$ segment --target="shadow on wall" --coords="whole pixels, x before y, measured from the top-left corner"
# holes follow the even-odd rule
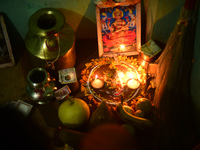
[[[76,39],[81,39],[96,38],[97,36],[97,29],[96,24],[92,22],[92,21],[85,17],[77,13],[70,10],[65,9],[61,8],[58,8],[59,11],[65,16],[66,22],[67,23],[74,29],[75,33]]]
[[[166,43],[176,24],[176,22],[177,22],[181,12],[181,7],[178,8],[180,9],[175,9],[171,11],[166,15],[161,18],[155,22],[153,29],[152,39],[158,40],[159,41],[163,43]]]

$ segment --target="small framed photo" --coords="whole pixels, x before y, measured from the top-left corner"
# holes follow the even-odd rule
[[[139,54],[139,50],[141,46],[141,3],[140,1],[136,3],[127,2],[111,4],[104,4],[96,5],[96,11],[97,29],[98,43],[99,57],[113,57],[117,55],[137,55]]]
[[[0,13],[0,68],[2,68],[11,67],[15,65],[15,63],[13,55],[11,46],[7,31],[6,25],[4,19],[4,17],[2,13]]]

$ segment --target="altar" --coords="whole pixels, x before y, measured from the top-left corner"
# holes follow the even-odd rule
[[[96,8],[98,39],[80,39],[74,40],[74,33],[70,32],[72,36],[71,44],[62,42],[68,39],[61,35],[64,32],[53,33],[59,29],[57,28],[51,32],[47,32],[47,36],[51,35],[51,37],[45,38],[40,34],[38,39],[29,35],[27,45],[22,45],[22,51],[14,66],[10,68],[2,68],[0,76],[2,85],[1,88],[1,106],[4,108],[9,107],[14,107],[25,112],[25,120],[29,121],[40,128],[41,133],[45,135],[44,143],[55,150],[64,149],[79,149],[90,140],[89,145],[95,143],[90,141],[96,141],[100,146],[102,141],[110,143],[114,142],[116,147],[117,139],[121,134],[126,136],[118,139],[119,144],[123,144],[128,147],[137,148],[141,150],[152,149],[156,146],[163,146],[162,143],[153,143],[159,141],[164,141],[173,143],[168,147],[179,146],[173,139],[179,138],[183,134],[174,130],[180,128],[175,125],[180,125],[179,120],[174,122],[175,117],[171,114],[171,110],[179,115],[183,112],[186,117],[186,111],[176,111],[175,107],[171,107],[170,101],[181,110],[181,104],[187,105],[187,103],[177,103],[169,99],[166,104],[167,108],[164,107],[166,103],[162,103],[158,112],[159,100],[156,107],[154,102],[155,91],[158,85],[156,81],[159,61],[156,60],[166,45],[160,43],[156,41],[151,40],[146,43],[141,43],[140,38],[141,29],[138,23],[140,9],[140,5],[129,5],[106,7],[102,5]],[[32,98],[27,96],[27,79],[38,84],[41,80],[45,82],[40,89],[33,90]],[[76,103],[77,101],[81,102],[78,109],[74,109],[71,112],[69,108],[63,109],[64,102]],[[44,77],[38,81],[30,77],[36,67]],[[192,140],[195,137],[192,135],[187,138],[185,145],[192,147],[197,142]],[[117,28],[111,22],[122,16],[124,20],[120,20],[120,24],[125,26],[121,28]],[[37,48],[37,53],[28,53],[34,51],[31,38],[34,38]],[[68,44],[70,45],[61,56],[62,48]],[[46,30],[41,18],[39,24],[41,28]],[[69,60],[73,63],[68,67],[67,61],[64,66],[65,60]],[[48,28],[50,28],[57,21],[53,20]],[[49,87],[51,78],[55,85]],[[73,116],[77,111],[82,110],[77,116]],[[167,127],[161,123],[165,122],[169,123]],[[63,110],[69,110],[69,113],[63,113]],[[163,81],[161,74],[158,81]],[[33,58],[33,55],[41,58],[37,59]],[[167,131],[174,131],[166,135]],[[110,142],[109,134],[113,138]],[[170,50],[172,45],[167,45]],[[47,55],[48,52],[54,54],[52,55]],[[194,134],[189,129],[188,133]],[[129,26],[125,25],[125,19]],[[168,139],[160,139],[160,136]],[[57,53],[56,47],[60,48]],[[178,22],[179,25],[185,22]],[[125,41],[121,38],[125,36]],[[68,56],[68,51],[72,53]],[[176,67],[174,64],[170,68]],[[101,134],[102,129],[105,134]],[[51,99],[44,100],[47,97]],[[173,116],[170,122],[170,116]],[[55,18],[51,16],[49,19]],[[177,88],[175,91],[181,90]],[[188,111],[191,109],[186,107]],[[173,137],[170,135],[178,135]],[[179,98],[176,100],[183,100]],[[65,118],[72,117],[69,119]]]

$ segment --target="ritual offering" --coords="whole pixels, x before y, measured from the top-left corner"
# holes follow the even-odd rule
[[[29,99],[33,102],[39,104],[45,104],[49,102],[54,99],[54,93],[57,89],[56,82],[55,78],[51,77],[49,72],[42,68],[32,68],[34,69],[30,70],[27,76],[26,93]]]
[[[60,70],[58,71],[59,75],[59,82],[62,84],[66,84],[76,82],[77,80],[75,68],[73,67],[74,68],[69,68]]]
[[[32,14],[29,20],[28,24],[29,26],[29,30],[26,35],[25,40],[25,44],[27,49],[30,53],[30,58],[32,61],[34,66],[38,66],[38,65],[44,68],[47,67],[54,70],[54,69],[59,70],[73,67],[75,64],[76,59],[75,44],[75,33],[73,29],[70,25],[66,23],[65,18],[65,16],[58,10],[54,8],[42,8]]]
[[[106,58],[93,59],[92,62],[86,64],[86,68],[82,71],[82,79],[80,80],[81,84],[81,90],[86,93],[85,94],[85,95],[93,98],[101,102],[102,100],[106,101],[106,103],[114,105],[119,103],[121,100],[121,96],[123,96],[124,100],[124,102],[127,102],[131,100],[137,96],[142,88],[144,87],[146,81],[145,79],[146,75],[145,71],[142,67],[138,65],[138,60],[132,57],[123,56],[119,56],[116,58],[110,58],[106,57]]]
[[[104,81],[97,78],[97,74],[95,78],[92,82],[91,80],[91,86],[96,89],[99,89],[103,87],[104,85]]]
[[[58,116],[61,122],[67,127],[72,128],[76,128],[80,127],[84,124],[86,123],[90,116],[90,111],[89,107],[85,101],[81,99],[77,98],[68,98],[70,99],[66,99],[60,106],[58,110]]]
[[[60,89],[57,90],[57,92],[56,90],[54,94],[56,99],[59,100],[63,100],[66,96],[70,94],[71,92],[70,88],[66,85]]]
[[[90,128],[94,128],[100,125],[110,123],[116,123],[116,121],[113,114],[111,107],[104,101],[102,101],[95,111],[93,113],[90,118],[89,122],[89,126]]]

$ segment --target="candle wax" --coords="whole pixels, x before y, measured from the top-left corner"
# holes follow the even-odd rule
[[[104,84],[104,82],[102,80],[98,79],[94,79],[91,83],[92,87],[98,89],[102,88]]]
[[[127,82],[127,86],[132,89],[134,89],[138,88],[140,84],[137,80],[131,79]]]

